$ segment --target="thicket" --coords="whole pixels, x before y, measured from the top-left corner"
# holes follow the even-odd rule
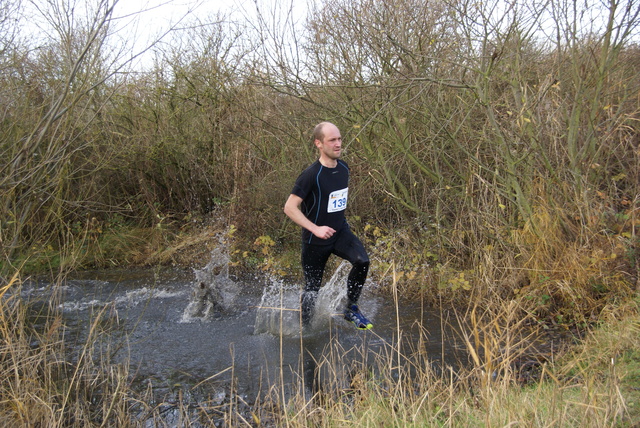
[[[154,59],[140,64],[137,51],[121,39],[124,25],[117,0],[99,0],[82,4],[67,0],[43,3],[26,17],[22,3],[6,0],[0,5],[0,238],[3,275],[19,270],[50,268],[63,273],[73,268],[134,262],[147,245],[163,248],[203,218],[221,218],[233,229],[238,258],[267,241],[269,256],[297,245],[299,229],[283,217],[282,206],[298,173],[316,157],[309,137],[314,124],[325,119],[336,123],[344,133],[345,159],[352,167],[349,219],[371,248],[380,282],[393,278],[404,290],[453,299],[472,296],[528,296],[538,314],[559,321],[589,319],[615,300],[630,296],[638,286],[639,122],[640,56],[637,1],[611,1],[592,4],[557,1],[544,2],[385,0],[326,0],[310,7],[307,19],[295,22],[286,2],[262,5],[234,16],[188,17],[149,49]],[[46,30],[33,38],[21,23],[37,16]]]
[[[636,0],[592,2],[536,1],[323,0],[310,7],[307,18],[295,23],[289,2],[256,3],[237,14],[178,18],[162,37],[141,47],[125,35],[142,15],[128,15],[117,0],[1,0],[0,7],[0,317],[3,420],[8,424],[65,426],[162,424],[164,410],[150,395],[133,393],[127,364],[113,364],[109,331],[112,325],[97,318],[79,355],[68,355],[61,316],[48,314],[34,320],[18,293],[23,275],[33,272],[62,276],[73,269],[143,262],[148,253],[165,254],[184,246],[219,242],[214,233],[224,228],[239,267],[297,272],[298,230],[281,211],[296,175],[316,157],[310,137],[313,126],[324,119],[336,123],[343,131],[346,160],[353,169],[348,218],[371,251],[374,280],[398,294],[418,293],[427,300],[453,303],[471,361],[467,371],[436,376],[419,342],[411,364],[419,375],[392,371],[394,355],[381,356],[379,377],[337,357],[328,366],[352,369],[351,385],[338,385],[308,402],[302,393],[285,404],[277,398],[252,414],[254,425],[334,425],[340,421],[426,425],[506,425],[520,420],[534,426],[633,424],[637,421],[637,300],[639,268],[638,207],[640,200],[640,85],[639,6]],[[512,366],[526,347],[514,334],[535,320],[545,325],[602,322],[611,324],[558,367],[551,360],[539,365],[539,382],[522,389]],[[207,403],[196,409],[203,419],[218,413],[230,425],[250,422],[237,412],[238,394],[224,410]],[[397,362],[409,359],[396,344]],[[180,414],[188,415],[188,404],[178,403]]]

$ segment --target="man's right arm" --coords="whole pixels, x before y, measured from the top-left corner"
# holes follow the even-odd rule
[[[328,239],[336,232],[333,228],[326,226],[319,226],[310,221],[300,209],[303,200],[298,196],[291,193],[285,204],[284,209],[284,213],[295,223],[305,229],[309,230],[312,234],[321,239]]]

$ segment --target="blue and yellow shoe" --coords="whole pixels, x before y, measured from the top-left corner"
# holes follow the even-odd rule
[[[348,321],[352,322],[358,329],[362,330],[366,330],[371,329],[373,325],[360,311],[357,305],[353,304],[348,306],[344,313],[344,318]]]

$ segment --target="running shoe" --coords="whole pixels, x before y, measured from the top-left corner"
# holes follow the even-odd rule
[[[353,304],[348,306],[344,313],[344,318],[348,321],[352,322],[358,329],[362,330],[366,330],[371,329],[373,325],[360,311],[357,305]]]

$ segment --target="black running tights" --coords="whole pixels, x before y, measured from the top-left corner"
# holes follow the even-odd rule
[[[349,227],[345,227],[339,234],[335,242],[331,245],[318,245],[302,244],[302,264],[305,280],[305,286],[302,298],[302,307],[303,317],[310,314],[315,302],[315,297],[322,284],[322,280],[326,264],[331,254],[335,255],[350,262],[352,267],[347,280],[347,291],[348,305],[357,303],[366,279],[370,262],[366,251],[362,243],[352,232]]]

